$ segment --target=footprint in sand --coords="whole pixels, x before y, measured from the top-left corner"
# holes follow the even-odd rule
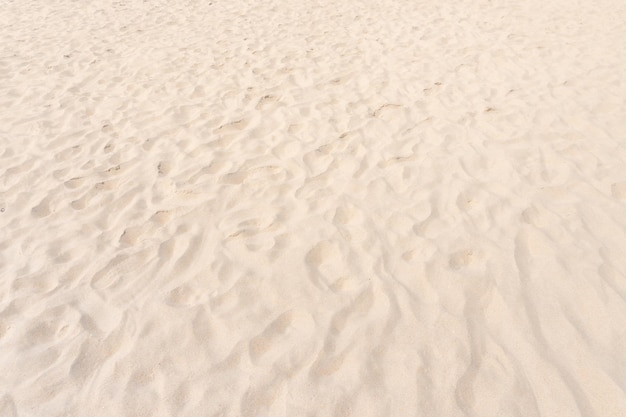
[[[265,328],[261,333],[250,340],[249,349],[252,362],[256,363],[274,346],[275,342],[282,338],[292,322],[294,317],[292,312],[286,312],[281,315]]]
[[[450,256],[449,261],[449,265],[452,269],[457,270],[474,265],[479,262],[484,258],[484,254],[480,250],[472,249],[467,249],[456,252]]]
[[[317,285],[323,282],[327,285],[335,281],[342,276],[345,268],[344,262],[341,250],[338,244],[330,241],[322,241],[315,245],[307,254],[305,260],[309,268],[311,280]]]
[[[403,106],[396,104],[392,104],[388,103],[383,105],[378,108],[372,113],[372,117],[376,118],[380,118],[384,120],[387,120],[390,116],[391,118],[391,112],[394,110],[401,109]]]
[[[158,164],[157,168],[158,174],[161,176],[166,176],[171,172],[172,168],[172,163],[169,161],[162,161]]]
[[[13,397],[8,394],[5,394],[0,401],[0,415],[8,417],[18,417],[17,409],[14,402]]]
[[[626,199],[626,181],[621,181],[623,182],[619,182],[612,184],[611,191],[613,198],[620,199]]]
[[[255,108],[258,110],[266,109],[279,101],[279,97],[272,95],[264,95],[259,101]]]
[[[221,133],[235,132],[239,132],[246,128],[249,124],[249,120],[245,119],[240,119],[223,125],[218,128],[217,131]]]

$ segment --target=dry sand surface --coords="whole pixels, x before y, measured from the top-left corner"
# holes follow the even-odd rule
[[[626,2],[615,0],[362,0],[92,0],[0,0],[0,417],[264,417],[625,417],[626,413]]]

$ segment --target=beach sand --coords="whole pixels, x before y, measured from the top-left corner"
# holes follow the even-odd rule
[[[2,1],[0,16],[0,417],[137,417],[142,416],[283,417],[626,417],[626,23],[626,3],[614,0],[565,1],[240,0]]]

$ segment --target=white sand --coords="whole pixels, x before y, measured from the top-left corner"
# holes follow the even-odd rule
[[[131,0],[127,1],[3,0],[0,13],[0,417],[242,416],[626,417],[626,2],[615,0],[368,1],[352,0]]]

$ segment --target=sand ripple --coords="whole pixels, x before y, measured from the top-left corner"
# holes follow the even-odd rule
[[[626,8],[620,2],[605,0],[577,4],[566,1],[348,1],[148,0],[74,2],[73,0],[4,2],[0,16],[0,334],[0,416],[417,416],[618,417],[626,415],[626,148],[623,141],[626,130]]]

